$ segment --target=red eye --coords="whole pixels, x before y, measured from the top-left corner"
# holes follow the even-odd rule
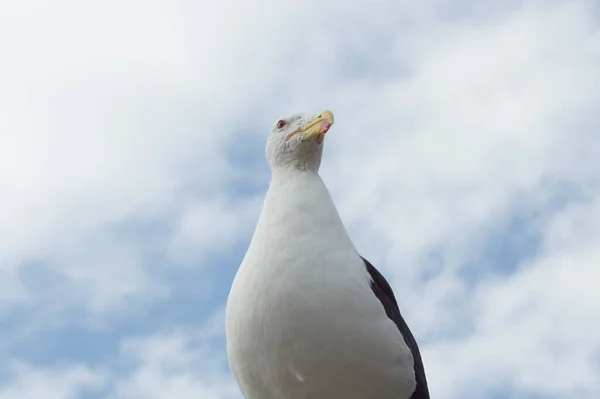
[[[287,122],[283,120],[279,120],[276,125],[278,129],[281,129],[286,126]]]

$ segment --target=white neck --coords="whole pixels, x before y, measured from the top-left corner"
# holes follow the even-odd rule
[[[307,251],[314,247],[315,240],[330,244],[329,250],[354,248],[352,244],[328,190],[320,176],[316,173],[294,169],[283,169],[276,168],[273,172],[269,188],[264,203],[260,218],[250,247],[264,248],[285,248],[290,255],[295,253]]]
[[[276,220],[281,217],[288,218],[295,222],[306,222],[319,219],[328,224],[342,225],[341,219],[325,184],[319,174],[311,171],[294,169],[278,168],[273,171],[269,188],[266,197],[262,216],[268,216]]]

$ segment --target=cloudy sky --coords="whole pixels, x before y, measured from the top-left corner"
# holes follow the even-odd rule
[[[596,1],[507,1],[503,2],[378,0],[220,1],[153,0],[149,1],[3,0],[0,11],[0,399],[241,399],[225,358],[223,309],[230,284],[252,234],[270,175],[264,156],[264,140],[274,120],[294,112],[334,111],[337,123],[327,137],[322,172],[357,248],[389,278],[421,347],[433,398],[440,399],[600,398],[600,7]]]

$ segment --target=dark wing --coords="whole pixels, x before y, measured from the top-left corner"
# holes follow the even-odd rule
[[[394,294],[389,284],[380,272],[367,260],[361,256],[372,279],[371,287],[374,293],[381,302],[388,317],[395,323],[402,335],[406,344],[410,348],[414,361],[414,368],[416,379],[416,389],[409,399],[428,399],[430,398],[423,364],[419,349],[416,341],[413,335],[401,314]]]

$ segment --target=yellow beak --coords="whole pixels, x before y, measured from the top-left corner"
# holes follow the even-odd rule
[[[328,131],[334,122],[334,117],[332,112],[328,110],[316,114],[312,121],[286,137],[286,140],[289,140],[294,134],[302,133],[302,142],[316,136],[320,136],[318,139],[320,143],[323,139],[323,137]]]

